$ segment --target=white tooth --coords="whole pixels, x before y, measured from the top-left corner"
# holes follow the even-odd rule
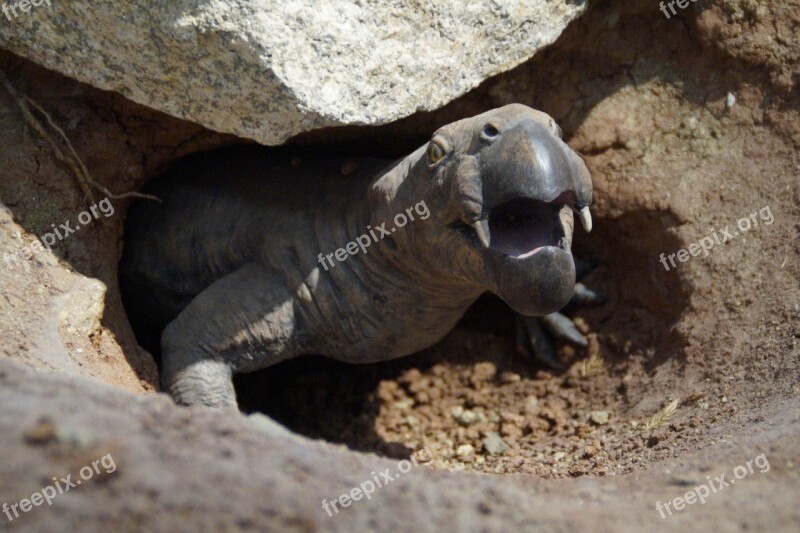
[[[476,230],[477,235],[484,247],[488,248],[490,243],[490,235],[488,221],[486,220],[478,220],[472,223],[472,227]]]
[[[591,232],[592,228],[592,220],[590,210],[588,206],[587,206],[580,209],[580,216],[581,222],[583,227],[587,233]]]
[[[563,239],[564,243],[563,248],[567,250],[571,248],[572,239],[574,231],[574,218],[572,209],[568,206],[565,206],[560,210],[559,215],[564,235]]]

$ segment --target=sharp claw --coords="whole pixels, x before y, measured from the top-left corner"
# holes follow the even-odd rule
[[[520,314],[520,320],[518,324],[517,348],[527,357],[532,352],[535,359],[551,369],[562,370],[566,367],[557,357],[552,345],[545,332],[538,322],[539,318],[522,316]]]
[[[557,312],[538,318],[518,315],[516,343],[518,351],[524,356],[528,357],[532,354],[535,359],[551,369],[562,370],[567,367],[558,359],[552,341],[552,336],[579,347],[588,347],[588,341],[576,327],[572,320],[563,314]],[[593,305],[602,304],[608,301],[606,297],[588,288],[581,283],[576,283],[570,305]],[[574,259],[577,279],[581,279],[596,268],[596,264]],[[476,231],[480,236],[480,232],[476,227]]]
[[[584,305],[598,305],[606,303],[608,298],[588,288],[581,283],[576,283],[574,289],[573,296],[570,302],[571,304]]]
[[[541,318],[543,323],[554,336],[581,347],[585,347],[589,344],[586,339],[577,329],[571,319],[560,313],[552,313]]]

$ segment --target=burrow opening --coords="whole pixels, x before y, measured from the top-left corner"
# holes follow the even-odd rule
[[[674,329],[688,305],[688,287],[678,273],[664,273],[657,261],[658,252],[679,248],[676,238],[667,230],[677,223],[669,213],[640,209],[614,218],[595,212],[595,230],[589,235],[577,230],[573,250],[576,256],[599,266],[582,281],[609,298],[605,305],[573,308],[568,312],[590,341],[586,349],[553,340],[565,371],[556,371],[520,354],[516,348],[514,314],[498,297],[484,294],[442,342],[420,353],[387,362],[355,366],[315,355],[302,356],[250,374],[238,374],[234,381],[241,410],[267,414],[298,434],[342,444],[354,450],[401,458],[422,447],[430,449],[439,467],[497,473],[518,472],[550,476],[621,473],[632,469],[636,459],[626,460],[627,442],[630,438],[629,415],[645,391],[630,377],[649,374],[669,360],[682,364],[685,341]],[[365,145],[385,155],[393,155],[386,147]],[[563,457],[579,458],[564,466]],[[641,433],[642,447],[647,445],[647,436]],[[595,451],[576,455],[576,449]]]

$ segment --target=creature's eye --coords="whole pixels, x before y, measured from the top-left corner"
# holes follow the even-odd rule
[[[427,151],[427,155],[429,163],[432,164],[438,163],[445,155],[446,153],[444,146],[437,140],[432,140],[429,144]]]
[[[488,138],[492,138],[498,135],[499,134],[499,130],[494,125],[490,124],[486,124],[484,127],[482,132],[484,136]]]

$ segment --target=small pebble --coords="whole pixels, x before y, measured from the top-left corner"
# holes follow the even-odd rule
[[[584,335],[590,333],[590,327],[584,319],[580,317],[573,318],[573,322],[578,330]]]
[[[729,92],[726,97],[725,105],[727,109],[731,109],[735,104],[736,103],[736,99],[735,95],[731,92]]]
[[[521,381],[521,377],[519,374],[512,372],[502,372],[500,376],[500,380],[503,384],[507,384]]]
[[[590,411],[590,421],[597,425],[603,425],[609,422],[609,413],[606,411]]]
[[[535,396],[531,395],[526,398],[525,402],[525,406],[527,409],[534,410],[538,405],[538,398]]]
[[[414,401],[411,399],[408,399],[404,400],[398,401],[394,403],[393,407],[399,410],[404,410],[409,409],[414,406]]]
[[[474,452],[474,447],[469,444],[463,444],[458,447],[456,451],[456,455],[462,460],[471,458]]]
[[[454,409],[452,414],[455,420],[460,424],[464,426],[469,426],[475,424],[479,419],[478,415],[474,411],[461,409],[461,410]]]
[[[498,433],[494,432],[487,432],[483,440],[484,448],[491,454],[496,455],[501,454],[509,450],[509,446],[505,443]]]

